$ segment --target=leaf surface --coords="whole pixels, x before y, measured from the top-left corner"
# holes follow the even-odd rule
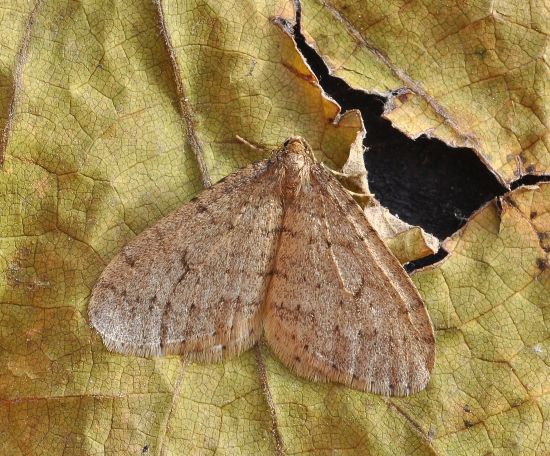
[[[124,2],[93,0],[78,3],[53,0],[0,8],[0,29],[16,46],[4,46],[0,55],[2,154],[5,159],[0,180],[0,273],[0,421],[2,454],[269,454],[302,452],[356,454],[511,454],[543,454],[550,451],[548,439],[548,291],[549,185],[517,190],[501,201],[502,211],[493,203],[478,213],[462,232],[446,242],[451,254],[444,262],[414,275],[436,327],[438,340],[436,367],[429,389],[413,397],[391,400],[337,386],[304,382],[285,369],[264,346],[223,364],[186,364],[178,356],[149,359],[110,354],[87,323],[87,305],[92,287],[106,264],[127,241],[203,189],[205,172],[212,182],[269,152],[236,141],[236,133],[255,145],[274,147],[293,133],[306,137],[321,160],[338,170],[346,164],[350,146],[361,133],[361,122],[354,111],[340,117],[338,107],[323,95],[281,24],[293,17],[293,2]]]
[[[447,2],[432,2],[424,0],[404,1],[303,0],[302,4],[302,30],[307,41],[318,50],[334,75],[342,78],[354,88],[386,95],[395,92],[386,105],[385,115],[395,126],[414,138],[422,134],[437,137],[452,145],[471,147],[505,185],[525,174],[548,174],[550,169],[548,106],[550,99],[548,83],[550,72],[545,61],[550,20],[550,11],[544,2],[497,1],[479,0],[466,3],[459,0]]]

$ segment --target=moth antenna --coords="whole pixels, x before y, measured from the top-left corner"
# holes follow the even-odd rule
[[[252,143],[242,137],[238,135],[235,135],[235,138],[240,142],[246,145],[252,149],[257,151],[270,153],[274,150],[273,149],[265,146]]]

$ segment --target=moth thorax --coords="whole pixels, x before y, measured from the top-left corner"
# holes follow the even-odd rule
[[[299,191],[305,175],[307,166],[305,155],[290,152],[285,157],[285,176],[283,188],[286,197],[292,198]]]

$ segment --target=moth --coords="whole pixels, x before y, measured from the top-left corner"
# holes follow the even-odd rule
[[[406,273],[370,224],[359,206],[327,168],[317,161],[308,143],[300,137],[291,137],[269,158],[243,168],[214,185],[130,241],[106,267],[94,288],[89,305],[90,320],[109,350],[132,355],[149,356],[181,354],[199,362],[213,362],[235,356],[252,347],[262,336],[281,361],[298,375],[314,380],[338,382],[354,388],[386,395],[407,395],[423,389],[428,382],[435,358],[434,334],[429,316],[417,291]]]

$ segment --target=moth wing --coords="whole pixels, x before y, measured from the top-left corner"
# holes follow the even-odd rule
[[[208,361],[220,359],[243,351],[252,346],[261,334],[260,304],[264,300],[282,216],[282,206],[275,167],[269,159],[240,170],[203,192],[195,199],[176,210],[129,242],[105,269],[94,288],[89,306],[90,322],[100,333],[106,346],[114,351],[142,356],[181,353],[189,353],[193,359]]]
[[[286,209],[273,277],[268,292],[264,325],[267,341],[281,359],[300,375],[317,380],[333,381],[371,392],[390,395],[405,395],[421,390],[426,386],[434,363],[435,349],[432,325],[421,298],[408,276],[369,223],[360,208],[339,182],[318,164],[314,164],[308,180],[303,181],[301,190]]]

